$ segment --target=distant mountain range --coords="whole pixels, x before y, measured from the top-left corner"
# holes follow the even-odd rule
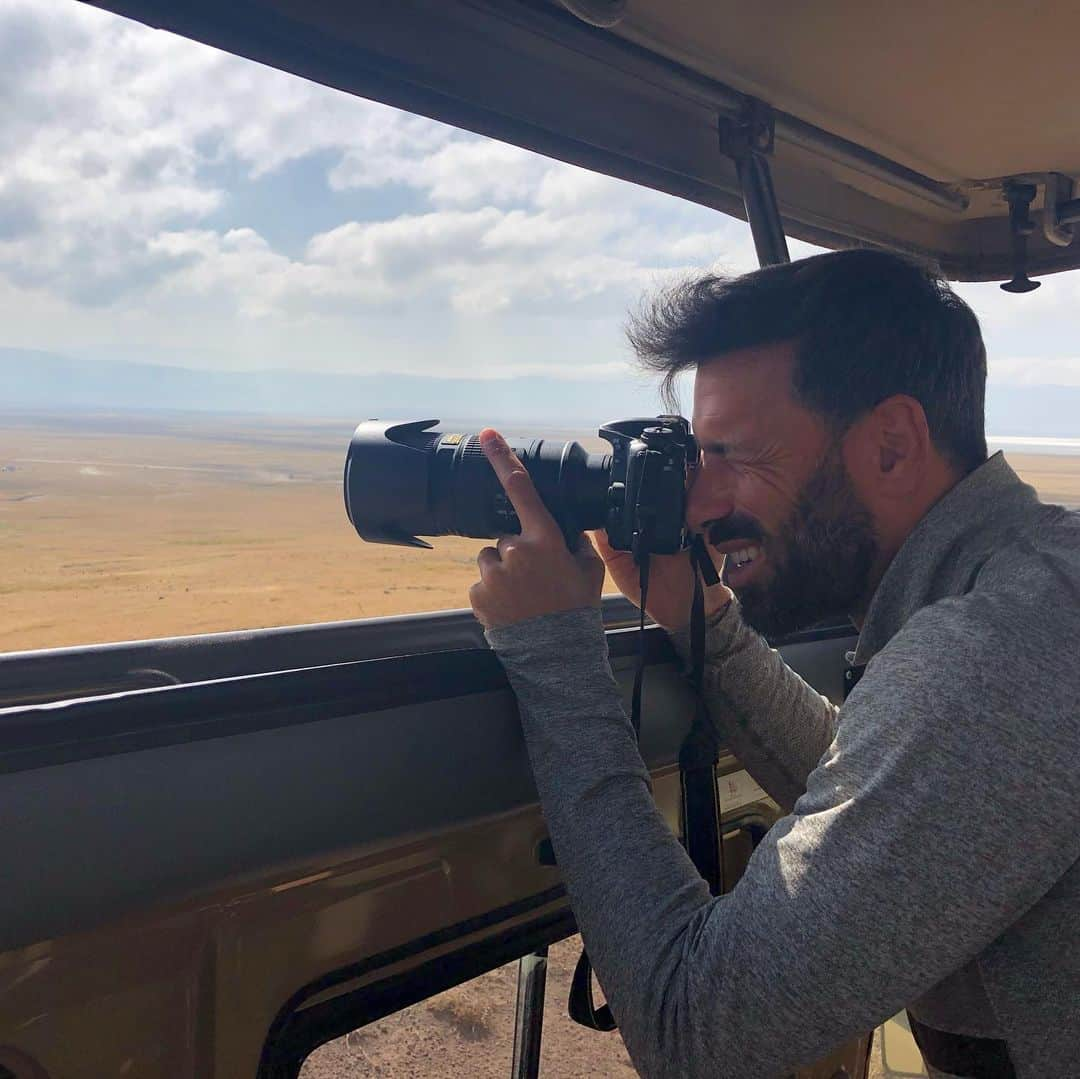
[[[118,361],[78,360],[49,352],[0,348],[0,407],[48,410],[153,409],[263,413],[277,416],[328,417],[356,420],[370,417],[490,419],[594,426],[601,422],[659,411],[656,394],[646,385],[624,379],[579,381],[527,376],[504,380],[458,379],[396,374],[354,374],[313,371],[269,370],[251,372],[219,371]],[[605,402],[600,416],[594,402]]]
[[[284,416],[341,418],[351,421],[372,417],[431,418],[591,427],[609,420],[657,413],[659,406],[656,394],[647,384],[626,378],[569,380],[527,375],[507,380],[456,379],[386,373],[375,375],[285,370],[246,372],[209,370],[118,361],[83,360],[43,351],[0,348],[0,408],[36,409],[44,411],[161,409],[208,412],[245,412]],[[991,434],[1059,438],[1080,438],[1080,386],[990,386],[987,405],[987,429]]]

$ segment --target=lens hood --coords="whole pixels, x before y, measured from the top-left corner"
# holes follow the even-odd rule
[[[418,538],[416,532],[430,535],[439,534],[431,515],[429,500],[430,475],[433,459],[429,449],[439,436],[426,433],[440,421],[428,420],[396,422],[369,420],[358,425],[351,439],[344,472],[344,494],[347,513],[360,537],[370,542],[429,548],[430,544]]]

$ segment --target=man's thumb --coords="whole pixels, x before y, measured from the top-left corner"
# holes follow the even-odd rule
[[[611,545],[604,530],[597,530],[589,534],[597,551],[604,562],[610,564],[613,560],[617,560],[629,552],[616,551]]]
[[[576,547],[573,553],[578,560],[588,564],[603,561],[597,551],[588,533],[582,532],[578,538]]]

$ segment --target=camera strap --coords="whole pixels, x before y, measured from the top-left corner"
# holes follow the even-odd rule
[[[691,667],[688,677],[695,694],[695,711],[691,727],[681,746],[679,756],[683,819],[684,847],[714,896],[724,892],[724,880],[721,817],[715,775],[719,754],[719,743],[702,696],[704,668],[705,630],[703,579],[712,585],[720,579],[699,535],[694,540],[690,551],[694,574],[694,591],[691,609]],[[576,1023],[606,1033],[618,1026],[608,1005],[596,1006],[592,989],[592,968],[587,952],[583,949],[574,972],[568,1003],[569,1015]],[[640,714],[643,679],[646,663],[645,612],[648,584],[649,554],[643,551],[638,557],[641,590],[638,661],[632,696],[631,721],[636,737],[640,738]]]
[[[704,700],[705,621],[703,579],[714,585],[719,579],[700,535],[695,536],[691,548],[691,555],[694,566],[694,590],[690,624],[691,666],[688,677],[694,692],[694,719],[681,747],[679,757],[685,846],[693,862],[715,897],[725,890],[721,817],[715,771],[719,758],[719,739]]]
[[[631,702],[631,721],[636,739],[640,740],[640,718],[643,681],[647,659],[645,630],[646,608],[648,590],[650,557],[648,552],[642,552],[638,557],[640,601],[639,626],[639,649]]]

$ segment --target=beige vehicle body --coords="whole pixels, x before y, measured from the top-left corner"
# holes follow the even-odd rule
[[[510,689],[468,611],[0,656],[0,813],[6,882],[0,894],[0,1077],[285,1078],[320,1044],[574,933],[574,921],[546,841]],[[783,233],[831,247],[868,242],[932,256],[955,278],[1024,280],[1080,264],[1074,177],[1080,174],[1075,53],[1080,7],[1064,2],[1036,5],[834,3],[784,6],[698,0],[550,3],[539,0],[248,0],[236,3],[106,0],[100,6],[337,87],[749,218],[762,259],[782,258]],[[677,753],[693,707],[663,633],[650,627],[642,749],[671,828],[681,831]],[[777,643],[790,663],[823,692],[841,700],[851,629],[833,626]],[[731,883],[778,808],[739,778],[724,801],[725,858]],[[605,600],[613,663],[628,696],[637,652],[633,607]],[[865,1074],[867,1038],[799,1075],[815,1079]],[[725,753],[717,777],[741,776],[740,763]]]
[[[80,694],[64,703],[0,712],[10,726],[0,794],[9,851],[20,850],[18,885],[3,892],[4,953],[0,957],[0,1061],[16,1076],[292,1076],[310,1050],[324,1041],[570,934],[575,928],[535,801],[512,695],[469,612],[432,616],[7,657],[12,682],[49,684],[54,694]],[[680,829],[677,753],[692,701],[661,636],[652,631],[642,744],[654,774],[657,799],[674,830]],[[733,881],[778,810],[726,754],[719,772],[734,779],[723,805],[728,879]],[[840,628],[787,644],[789,660],[832,695],[842,694],[842,667],[832,660],[852,639]],[[638,647],[628,603],[606,601],[614,665],[628,696]],[[170,672],[177,685],[99,694],[149,671]],[[219,678],[187,683],[188,672],[210,665]],[[846,1053],[851,1076],[866,1045]],[[324,663],[280,670],[311,655]]]

